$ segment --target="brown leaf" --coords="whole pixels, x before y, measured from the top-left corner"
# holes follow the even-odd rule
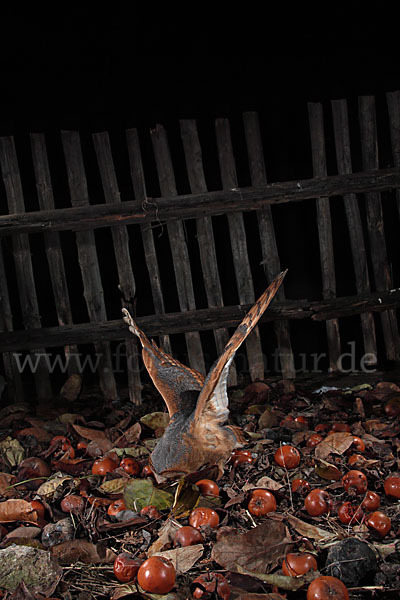
[[[114,443],[115,447],[123,447],[128,446],[134,444],[139,440],[141,433],[141,426],[139,422],[137,422],[124,432]]]
[[[38,521],[38,515],[36,511],[32,509],[31,503],[24,500],[14,499],[10,499],[0,503],[0,522],[6,523],[7,522],[21,521],[30,522],[36,524]]]
[[[153,543],[148,550],[147,553],[148,556],[152,556],[153,554],[158,553],[168,544],[170,544],[173,540],[176,532],[181,526],[175,521],[171,519],[168,519],[158,532],[158,538]]]
[[[274,567],[278,565],[281,558],[286,555],[291,544],[291,540],[283,523],[267,519],[266,521],[254,528],[244,534],[234,533],[230,533],[223,535],[215,545],[212,551],[212,559],[225,568],[232,570],[236,570],[236,565],[239,565],[251,571],[267,573],[271,571]]]
[[[353,442],[353,435],[348,432],[337,432],[329,435],[315,447],[315,454],[316,458],[322,459],[326,459],[331,453],[342,454],[350,447]]]
[[[200,559],[203,554],[204,548],[203,544],[195,544],[197,545],[176,548],[162,552],[157,552],[152,555],[166,558],[172,561],[178,574],[180,573],[184,573],[190,570],[195,563]]]
[[[7,497],[13,497],[15,494],[15,489],[8,487],[14,484],[17,480],[16,476],[8,473],[0,473],[0,495]]]
[[[337,537],[336,533],[328,531],[305,522],[298,518],[288,514],[284,517],[295,529],[299,533],[303,536],[314,539],[318,541],[325,541],[333,539]]]
[[[342,477],[342,472],[334,465],[327,462],[323,460],[319,460],[317,465],[315,469],[319,477],[326,480],[339,481]]]
[[[60,391],[60,397],[68,401],[73,402],[78,396],[81,390],[82,384],[82,378],[80,374],[72,374],[67,380],[62,387]]]
[[[60,565],[69,565],[79,561],[88,564],[109,564],[115,561],[116,555],[113,551],[100,543],[96,544],[93,544],[83,539],[75,539],[75,540],[64,542],[51,548],[51,555],[57,560]]]
[[[9,532],[5,537],[4,535],[3,541],[8,541],[15,538],[20,538],[33,539],[37,537],[41,534],[41,530],[39,527],[31,526],[20,526]]]
[[[270,428],[278,424],[278,418],[277,416],[270,408],[266,408],[259,418],[258,423],[258,429]]]
[[[53,436],[43,428],[34,426],[28,427],[23,429],[18,432],[18,437],[23,436],[29,436],[29,435],[33,436],[40,442],[47,442],[51,440]]]
[[[74,424],[72,426],[79,435],[84,438],[93,441],[99,442],[104,439],[109,440],[104,432],[104,431],[92,429]]]
[[[267,476],[263,476],[254,484],[246,483],[241,490],[246,491],[257,488],[265,488],[273,491],[277,491],[283,487],[282,483],[278,482]]]

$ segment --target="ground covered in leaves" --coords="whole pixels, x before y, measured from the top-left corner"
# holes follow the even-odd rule
[[[329,378],[299,382],[293,392],[287,393],[278,379],[255,383],[230,391],[231,423],[243,428],[247,441],[243,462],[237,456],[227,464],[224,475],[218,482],[219,496],[202,494],[195,484],[199,479],[215,479],[215,469],[211,468],[170,485],[157,485],[147,469],[148,456],[169,421],[161,400],[152,387],[145,389],[143,405],[134,407],[124,399],[105,407],[98,394],[80,388],[79,380],[69,380],[54,403],[2,405],[0,416],[0,597],[14,600],[55,598],[71,599],[166,598],[170,600],[192,598],[194,579],[203,573],[219,573],[228,580],[230,593],[222,598],[257,600],[306,599],[308,583],[320,575],[338,576],[347,586],[352,599],[400,597],[400,488],[387,494],[386,478],[399,475],[400,415],[400,375],[393,372],[335,380]],[[114,558],[124,551],[141,561],[155,554],[167,557],[176,566],[176,584],[168,594],[159,596],[142,591],[135,579],[121,583],[113,573]],[[219,516],[219,525],[201,527],[202,542],[186,547],[174,546],[176,531],[186,524],[195,506],[211,507]],[[314,555],[319,569],[297,577],[282,575],[282,562],[288,552],[306,552]],[[248,508],[253,489],[268,489],[276,499],[276,510],[263,516]],[[374,527],[369,509],[362,504],[371,490],[380,497],[379,511],[389,518],[389,532]],[[305,507],[305,498],[314,489],[326,491],[327,510],[314,517]],[[300,459],[298,466],[278,465],[275,459],[277,450],[291,444],[299,451]],[[115,465],[106,474],[93,474],[93,461],[109,456]],[[365,486],[347,485],[345,476],[356,469],[366,477]],[[340,517],[343,503],[350,503],[350,523],[344,523]],[[220,598],[215,592],[204,592],[202,598]],[[306,482],[296,490],[292,482],[298,478]],[[147,505],[156,506],[157,510],[145,515]]]

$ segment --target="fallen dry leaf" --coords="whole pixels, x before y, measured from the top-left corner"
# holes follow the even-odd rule
[[[283,484],[274,480],[267,476],[262,476],[255,484],[247,483],[243,486],[242,491],[245,492],[253,489],[264,488],[271,490],[276,491],[282,488]]]
[[[0,522],[5,523],[7,522],[22,521],[28,522],[36,524],[38,521],[38,515],[36,511],[32,509],[31,503],[24,500],[16,499],[10,499],[0,503]]]
[[[238,564],[239,565],[251,571],[268,573],[273,568],[278,565],[281,558],[285,556],[292,544],[285,525],[281,522],[268,519],[258,526],[243,534],[236,533],[229,533],[221,536],[214,546],[212,553],[212,559],[214,560],[224,568],[235,571]]]
[[[105,440],[109,441],[106,435],[103,431],[89,428],[81,426],[74,424],[71,425],[79,435],[83,438],[100,443],[100,441]]]
[[[139,440],[141,433],[141,426],[139,422],[137,422],[124,432],[120,437],[115,440],[114,445],[117,447],[123,447],[128,446],[134,444]]]
[[[18,436],[29,436],[29,435],[33,436],[40,442],[47,442],[51,440],[53,436],[48,432],[44,429],[36,426],[31,426],[33,427],[28,427],[23,429],[18,432]]]
[[[320,459],[326,459],[331,453],[342,454],[352,445],[354,436],[348,432],[337,432],[329,435],[315,447],[315,456]]]
[[[172,561],[178,574],[188,572],[192,567],[203,555],[204,547],[201,543],[196,545],[176,548],[162,552],[157,552],[151,555],[154,556],[158,556],[166,558]]]
[[[158,537],[153,543],[147,551],[147,555],[151,556],[156,553],[161,552],[164,547],[172,542],[174,538],[175,533],[182,526],[178,523],[172,519],[168,519],[158,532]]]
[[[292,515],[286,514],[285,518],[295,529],[299,533],[303,536],[314,539],[321,542],[322,541],[326,542],[327,540],[337,539],[337,534],[334,532],[327,531],[323,529],[305,522],[298,518]]]
[[[116,555],[111,549],[107,548],[100,543],[96,544],[91,543],[83,539],[76,539],[74,540],[65,542],[51,547],[51,553],[60,565],[69,565],[79,561],[88,564],[110,564],[115,560]]]
[[[0,473],[0,495],[6,497],[11,497],[15,495],[15,490],[12,488],[10,488],[17,480],[16,476],[9,473]]]

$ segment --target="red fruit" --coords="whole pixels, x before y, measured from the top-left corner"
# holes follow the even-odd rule
[[[391,398],[390,398],[384,406],[384,410],[385,414],[389,417],[396,417],[400,415],[400,396],[395,396]]]
[[[304,503],[305,509],[310,516],[320,516],[330,511],[332,507],[332,500],[328,492],[324,491],[326,490],[316,488],[309,493],[306,497]]]
[[[288,553],[283,561],[282,566],[282,570],[284,575],[289,576],[297,576],[302,575],[306,573],[311,570],[317,570],[318,568],[317,562],[315,558],[312,554],[308,553]]]
[[[184,526],[179,528],[175,534],[174,539],[174,545],[184,547],[202,543],[205,541],[202,535],[199,530],[191,526]]]
[[[351,428],[348,424],[344,423],[333,423],[331,430],[333,432],[351,432]]]
[[[372,530],[380,536],[383,537],[390,531],[391,527],[391,521],[389,517],[384,513],[380,511],[376,511],[369,514],[366,520],[366,525]]]
[[[145,477],[149,477],[154,476],[153,470],[149,464],[147,464],[143,466],[142,472],[142,476]]]
[[[288,445],[284,445],[279,448],[276,452],[274,456],[275,461],[278,465],[287,469],[294,469],[299,465],[300,461],[300,454],[298,450],[294,446]]]
[[[364,461],[367,460],[362,455],[358,454],[353,454],[349,457],[348,461],[348,465],[350,466],[354,466],[354,465]]]
[[[340,580],[331,576],[320,576],[312,581],[308,587],[307,592],[307,600],[349,600],[349,596],[348,591],[344,583]]]
[[[196,507],[191,513],[189,517],[189,523],[192,527],[199,528],[205,525],[208,525],[213,528],[218,526],[219,522],[219,517],[217,513],[213,509],[205,507]]]
[[[115,577],[121,582],[126,583],[134,580],[143,561],[143,560],[138,558],[134,558],[131,554],[125,552],[118,554],[114,561],[113,569]]]
[[[291,490],[294,494],[296,492],[303,495],[307,494],[310,490],[311,488],[310,484],[305,480],[300,478],[297,478],[292,481],[291,486]]]
[[[251,514],[257,516],[263,516],[271,512],[276,511],[276,500],[273,494],[267,490],[261,489],[252,490],[248,504],[248,509]]]
[[[318,424],[314,427],[314,431],[318,433],[321,432],[326,432],[329,428],[328,424],[324,423],[319,423],[321,424]]]
[[[80,450],[85,451],[87,450],[88,442],[82,440],[77,443],[77,449]]]
[[[372,491],[368,490],[367,490],[364,498],[362,502],[361,503],[361,507],[365,510],[369,511],[373,511],[380,507],[380,498],[378,494]]]
[[[162,516],[160,512],[158,510],[156,506],[152,505],[148,505],[148,506],[143,507],[140,512],[140,515],[148,517],[150,519],[158,519]]]
[[[138,462],[138,461],[131,457],[127,457],[122,459],[119,466],[123,468],[127,473],[134,476],[140,473],[141,468],[139,463]]]
[[[228,581],[222,574],[218,573],[208,572],[208,573],[201,575],[193,580],[193,586],[198,583],[203,587],[195,587],[192,594],[193,598],[197,599],[202,598],[205,593],[205,597],[217,597],[223,600],[228,600],[230,596],[230,587]]]
[[[233,463],[234,467],[235,467],[240,464],[249,464],[253,463],[253,459],[252,454],[250,450],[234,450],[232,454],[231,460]]]
[[[354,525],[361,522],[364,516],[363,510],[358,506],[354,506],[349,502],[345,502],[339,507],[338,512],[339,520],[344,524],[348,525],[349,524]]]
[[[108,507],[107,511],[108,515],[112,516],[116,516],[120,511],[126,510],[126,506],[124,501],[123,498],[120,498],[111,503]]]
[[[301,424],[305,426],[308,426],[308,419],[304,416],[300,415],[294,418],[294,422]]]
[[[365,444],[365,443],[362,439],[357,436],[354,436],[352,445],[357,452],[364,452],[366,447]]]
[[[42,502],[41,502],[37,500],[31,500],[30,503],[32,507],[32,509],[36,511],[38,515],[39,518],[43,519],[45,514],[45,507]]]
[[[142,589],[148,592],[156,594],[167,594],[175,585],[176,573],[175,568],[171,561],[165,558],[157,556],[153,556],[144,561],[144,562],[140,567],[137,574],[137,580]]]
[[[365,474],[360,471],[356,470],[349,470],[342,478],[342,484],[346,492],[358,494],[363,494],[367,491],[368,483]]]
[[[45,461],[38,457],[30,457],[25,459],[19,464],[18,469],[18,481],[41,478],[32,483],[36,484],[35,489],[43,482],[43,478],[47,478],[51,473],[51,468]]]
[[[86,503],[85,499],[81,495],[69,494],[62,499],[60,505],[62,511],[68,513],[81,513],[85,510]]]
[[[324,439],[322,435],[318,433],[313,433],[315,434],[311,434],[307,440],[306,445],[306,447],[314,447],[316,446]]]
[[[204,479],[197,481],[195,485],[198,487],[202,495],[208,495],[219,496],[220,491],[218,486],[214,481],[207,479]]]
[[[399,499],[400,497],[400,477],[398,476],[389,476],[385,481],[384,486],[384,490],[387,497],[394,499],[392,498]]]
[[[99,475],[104,476],[106,473],[114,471],[119,465],[109,457],[101,457],[103,458],[96,459],[93,464],[92,469],[92,475]]]

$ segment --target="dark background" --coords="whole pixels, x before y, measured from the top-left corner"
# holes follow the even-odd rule
[[[147,132],[159,122],[167,128],[179,194],[189,192],[179,134],[179,118],[197,118],[209,190],[221,188],[213,125],[215,117],[229,117],[240,185],[250,185],[242,125],[242,111],[255,110],[259,113],[269,182],[312,177],[307,110],[307,101],[322,102],[329,113],[329,99],[348,98],[351,123],[357,123],[357,97],[362,94],[376,95],[381,168],[392,165],[384,92],[400,89],[399,52],[379,52],[370,47],[380,30],[380,14],[355,1],[351,8],[358,9],[356,21],[350,21],[348,7],[341,6],[325,11],[317,9],[321,26],[304,25],[290,7],[283,6],[283,17],[264,20],[256,14],[250,25],[240,13],[234,27],[195,12],[185,25],[163,21],[159,13],[146,20],[113,7],[106,11],[87,5],[58,14],[53,10],[44,16],[33,7],[3,15],[0,60],[0,135],[15,135],[21,166],[29,164],[29,132],[46,132],[52,161],[57,207],[70,205],[58,136],[59,129],[80,129],[91,201],[104,201],[91,145],[92,132],[109,130],[123,199],[133,198],[124,138],[125,128],[137,127],[142,138],[149,197],[160,195]],[[288,298],[321,298],[321,283],[314,203],[298,203],[274,208],[274,220],[282,267],[289,267],[286,288]],[[355,288],[347,230],[342,204],[331,202],[338,295],[353,295]],[[108,231],[98,230],[96,236],[109,319],[120,317],[120,302],[115,290],[118,283],[110,236]],[[31,236],[32,253],[43,326],[56,325],[55,308],[49,300],[49,276],[43,261],[43,245],[38,236]],[[75,323],[88,320],[78,273],[73,233],[61,234],[70,286]],[[398,215],[393,194],[384,195],[385,227],[394,285],[400,285]],[[153,307],[140,239],[132,233],[132,257],[137,286],[137,315],[153,313]],[[224,218],[216,218],[217,252],[226,267],[221,273],[225,304],[238,303]],[[294,352],[320,352],[326,350],[324,324],[298,323],[292,323]],[[170,278],[172,268],[166,235],[157,236],[167,311],[179,310],[174,285]],[[245,216],[256,294],[265,288],[265,279],[260,257],[254,214]],[[37,210],[33,173],[29,166],[22,166],[26,209]],[[350,340],[360,341],[359,318],[341,320],[343,349]],[[200,267],[193,223],[186,224],[194,274]],[[336,174],[331,123],[327,121],[328,173]],[[362,169],[357,125],[353,125],[353,169]],[[16,295],[9,241],[4,249],[12,293]],[[201,279],[194,277],[198,309],[207,306]],[[232,51],[222,55],[211,53],[228,32]],[[7,212],[4,190],[0,190],[0,213]],[[14,302],[16,328],[22,327],[18,305]],[[378,319],[378,342],[383,348]],[[389,38],[388,14],[384,31]],[[245,48],[256,53],[245,55]]]

